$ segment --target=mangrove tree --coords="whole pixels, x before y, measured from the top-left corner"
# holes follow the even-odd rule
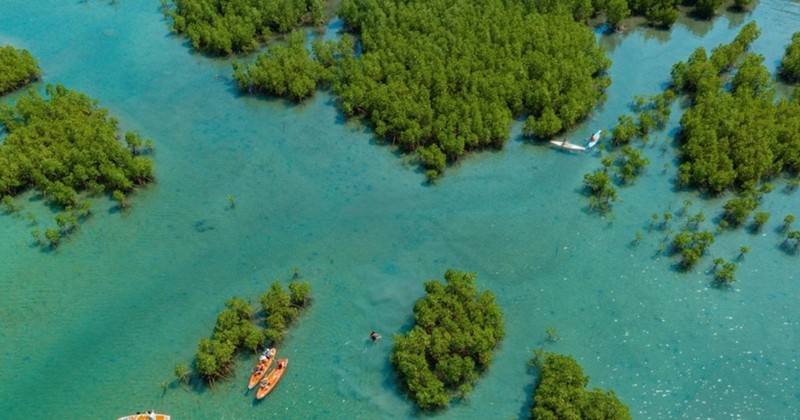
[[[493,351],[504,335],[504,325],[501,312],[491,291],[478,292],[475,283],[476,274],[448,270],[445,274],[445,283],[434,280],[425,283],[426,295],[416,302],[414,309],[415,326],[407,333],[394,336],[394,344],[390,358],[411,398],[423,410],[442,408],[449,404],[454,395],[464,397],[470,392],[480,373],[491,364]]]

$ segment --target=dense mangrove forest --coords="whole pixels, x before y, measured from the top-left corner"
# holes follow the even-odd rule
[[[448,270],[445,274],[445,283],[434,280],[425,283],[425,296],[417,301],[414,308],[415,326],[406,333],[393,336],[394,344],[390,359],[411,399],[424,411],[445,408],[454,396],[463,398],[471,392],[473,384],[482,372],[488,368],[492,361],[492,354],[504,335],[504,325],[502,315],[492,292],[488,291],[478,292],[475,282],[476,274]]]
[[[234,64],[234,79],[242,90],[286,97],[299,101],[311,96],[316,89],[330,86],[338,98],[339,105],[347,117],[367,119],[378,137],[408,153],[414,153],[425,168],[429,180],[440,176],[447,166],[474,149],[503,147],[513,118],[526,117],[523,133],[530,139],[548,139],[575,126],[605,99],[605,90],[611,82],[604,74],[610,63],[585,22],[602,17],[613,27],[632,14],[646,16],[649,23],[659,26],[670,26],[678,16],[678,3],[673,1],[578,0],[563,2],[471,2],[452,0],[437,2],[395,0],[383,2],[344,0],[338,10],[347,34],[357,36],[358,46],[345,36],[341,42],[315,41],[309,53],[303,36],[292,34],[287,45],[273,45],[250,65]],[[680,4],[698,18],[712,18],[721,6],[722,1],[685,1]],[[630,182],[644,164],[629,154],[619,161],[621,177]],[[747,0],[735,4],[740,10],[750,6]],[[639,128],[658,123],[653,118]],[[614,133],[618,140],[625,133]]]
[[[438,177],[449,162],[454,162],[470,151],[487,147],[500,148],[507,139],[513,118],[528,115],[525,131],[528,136],[543,139],[551,137],[575,125],[603,100],[610,81],[604,74],[610,63],[587,26],[577,20],[562,6],[547,11],[532,3],[495,1],[476,3],[460,0],[436,2],[394,0],[385,2],[345,0],[338,11],[347,31],[338,41],[314,42],[309,53],[302,35],[290,35],[287,45],[272,45],[250,65],[234,64],[234,77],[241,89],[300,100],[310,97],[317,88],[330,86],[338,98],[339,106],[347,117],[364,119],[370,123],[378,138],[418,157],[431,179]],[[359,40],[357,47],[348,34]]]
[[[177,33],[187,36],[195,49],[218,55],[229,55],[233,53],[245,53],[253,51],[260,43],[268,40],[272,33],[287,33],[301,25],[305,24],[319,26],[324,23],[326,6],[324,0],[276,0],[272,1],[250,0],[162,0],[162,8],[165,15],[172,20],[171,29]]]
[[[0,95],[7,93],[32,82],[40,78],[41,72],[37,60],[27,50],[17,49],[9,45],[4,46],[0,46]]]
[[[11,198],[29,189],[36,190],[49,202],[67,211],[55,217],[59,229],[47,229],[44,235],[51,247],[56,247],[61,239],[77,229],[79,221],[90,215],[90,202],[83,199],[86,195],[110,194],[121,208],[128,206],[128,196],[137,188],[155,180],[153,161],[146,154],[153,150],[152,141],[143,139],[133,132],[126,132],[124,136],[126,145],[118,138],[117,121],[108,115],[108,111],[98,106],[98,101],[59,85],[49,85],[45,88],[46,98],[33,89],[18,99],[14,105],[0,104],[0,123],[8,133],[0,146],[0,195],[12,212],[17,210]],[[37,244],[45,243],[37,229],[32,234]]]

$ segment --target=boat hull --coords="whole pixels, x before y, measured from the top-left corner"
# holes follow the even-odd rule
[[[587,145],[587,148],[591,148],[593,147],[599,142],[602,131],[603,130],[598,130],[598,131],[591,136],[590,135],[589,141]]]
[[[256,367],[259,363],[263,365],[261,370],[259,374],[252,373],[248,385],[248,389],[252,389],[257,386],[260,380],[264,378],[275,357],[276,353],[270,356],[267,356],[267,360],[263,362],[257,362]]]
[[[567,141],[551,140],[550,143],[560,148],[565,150],[576,151],[585,151],[586,149],[585,147],[574,144]]]
[[[258,389],[256,395],[256,399],[262,399],[272,391],[281,379],[285,372],[288,366],[288,359],[278,359],[278,366],[272,371],[271,371],[267,377],[266,382],[269,385],[261,385]]]
[[[172,416],[164,414],[134,414],[118,418],[117,420],[170,420]]]

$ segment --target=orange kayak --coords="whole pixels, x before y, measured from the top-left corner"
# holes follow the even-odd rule
[[[276,350],[274,348],[273,351],[270,351],[265,354],[266,359],[259,360],[253,369],[248,385],[248,389],[253,389],[266,374],[274,359],[276,354]]]
[[[256,399],[261,399],[271,392],[280,380],[287,369],[288,363],[288,358],[278,359],[277,367],[270,372],[266,379],[262,380],[256,394]]]
[[[141,414],[137,414],[120,417],[118,420],[170,420],[171,417],[169,415],[152,413],[153,414],[147,413],[143,413]]]

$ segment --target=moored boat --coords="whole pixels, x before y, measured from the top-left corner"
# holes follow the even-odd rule
[[[586,149],[585,147],[571,143],[566,139],[562,140],[551,140],[550,143],[562,149],[574,151],[585,151]]]
[[[261,399],[271,392],[280,380],[287,369],[288,363],[288,358],[278,359],[277,367],[270,372],[265,379],[262,379],[256,394],[256,399]]]
[[[121,417],[116,420],[171,420],[171,415],[161,414],[156,413],[153,411],[149,411],[145,413],[138,413],[131,415]]]
[[[601,134],[602,134],[602,130],[598,130],[597,132],[590,136],[589,140],[587,144],[587,148],[591,148],[593,147],[599,142]]]
[[[276,354],[276,348],[266,350],[259,358],[259,360],[254,367],[248,385],[248,389],[253,389],[266,374],[274,359]]]

